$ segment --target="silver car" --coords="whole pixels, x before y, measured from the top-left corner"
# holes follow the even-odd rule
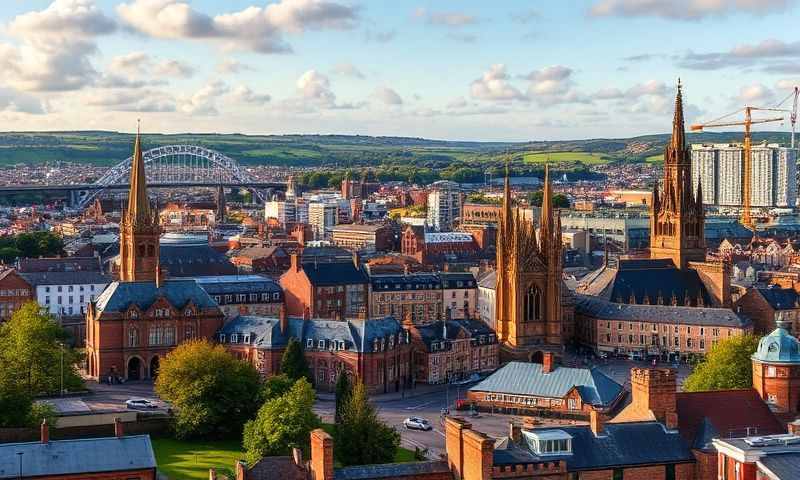
[[[410,417],[405,419],[403,423],[406,429],[410,429],[426,431],[433,429],[429,421],[423,418],[417,417]]]

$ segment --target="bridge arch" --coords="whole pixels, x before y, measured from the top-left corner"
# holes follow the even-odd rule
[[[191,185],[195,183],[228,184],[235,183],[246,184],[252,181],[248,173],[239,167],[235,160],[217,151],[199,146],[181,144],[162,146],[147,150],[142,153],[148,185],[156,187],[162,184],[182,184]],[[102,191],[111,186],[125,184],[129,181],[132,158],[131,156],[114,166],[94,184],[97,188],[82,197],[78,203],[81,209],[89,205]],[[266,200],[263,192],[254,190],[261,201]]]

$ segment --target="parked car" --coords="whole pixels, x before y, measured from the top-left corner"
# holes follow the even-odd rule
[[[155,409],[159,407],[155,402],[145,399],[129,399],[125,402],[128,409]]]
[[[417,417],[409,417],[403,422],[406,429],[410,429],[427,431],[433,429],[429,421],[423,418]]]

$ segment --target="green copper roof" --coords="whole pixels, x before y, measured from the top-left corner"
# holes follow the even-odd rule
[[[778,327],[768,335],[763,337],[760,341],[757,351],[753,354],[752,358],[765,363],[800,364],[800,341],[789,333],[784,326],[783,322],[778,322]]]

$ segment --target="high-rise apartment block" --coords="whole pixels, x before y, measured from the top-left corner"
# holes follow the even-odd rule
[[[439,181],[432,184],[432,189],[428,195],[428,203],[427,222],[430,228],[436,231],[452,231],[455,221],[461,218],[462,196],[458,184],[450,181]]]
[[[692,182],[694,190],[697,191],[698,181],[702,182],[703,205],[740,207],[742,200],[742,191],[744,152],[742,144],[696,144],[691,147],[692,163]],[[773,207],[794,208],[797,197],[796,165],[797,159],[797,150],[784,147],[774,144],[762,144],[752,146],[751,163],[751,207]]]
[[[320,240],[329,238],[333,228],[338,222],[338,205],[335,203],[311,202],[308,206],[308,222],[311,226],[316,239]]]

